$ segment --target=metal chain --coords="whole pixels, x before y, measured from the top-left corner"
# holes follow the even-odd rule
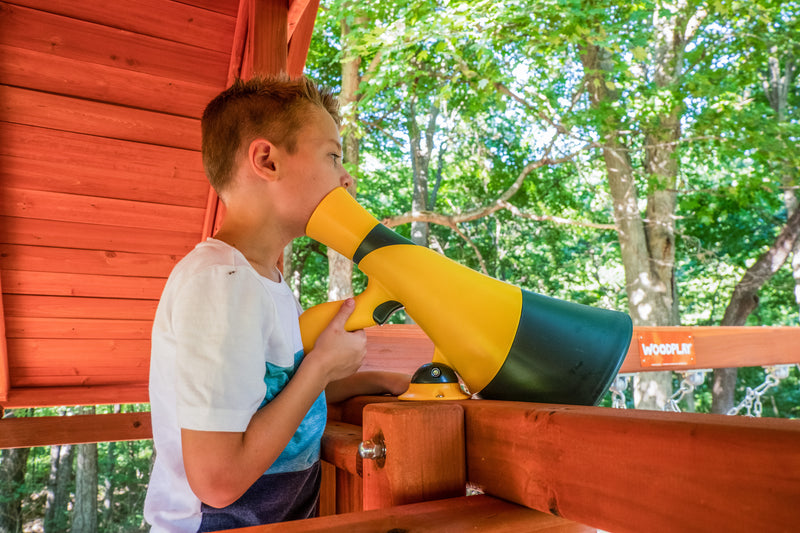
[[[628,386],[629,378],[627,375],[617,375],[609,390],[612,392],[612,408],[627,409],[625,392]]]
[[[762,408],[761,397],[770,389],[778,385],[782,379],[788,377],[791,365],[776,365],[767,369],[767,374],[764,382],[756,388],[746,387],[745,396],[739,404],[728,411],[726,415],[737,415],[742,409],[746,409],[744,416],[757,417],[761,417],[762,413]]]
[[[678,404],[686,395],[692,393],[696,387],[701,385],[705,380],[705,374],[710,370],[697,370],[683,373],[684,377],[680,384],[679,388],[667,401],[663,409],[664,411],[681,412],[681,410]]]
[[[737,415],[743,409],[747,410],[744,416],[761,417],[763,408],[761,398],[768,390],[778,385],[780,381],[788,377],[791,367],[796,365],[800,372],[800,363],[796,364],[778,365],[767,368],[767,374],[764,382],[756,388],[747,387],[745,396],[739,404],[728,411],[726,415]],[[684,378],[681,382],[679,388],[667,401],[663,411],[682,412],[678,404],[686,395],[691,393],[705,381],[705,374],[712,370],[704,369],[684,373]],[[629,375],[619,374],[609,388],[612,395],[612,408],[627,409],[625,393],[629,383]]]

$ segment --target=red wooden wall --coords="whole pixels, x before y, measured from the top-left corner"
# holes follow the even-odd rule
[[[243,58],[265,56],[264,49],[275,48],[287,63],[288,42],[295,28],[305,28],[305,48],[294,54],[301,71],[316,11],[316,2],[265,0],[217,0],[125,0],[14,0],[0,3],[0,280],[5,336],[0,338],[0,403],[6,407],[92,403],[146,402],[150,329],[160,292],[173,265],[210,231],[218,206],[210,191],[201,165],[199,119],[206,103],[244,69]],[[268,28],[276,21],[283,29],[276,46],[268,37],[273,32],[252,30],[256,22]],[[255,41],[260,50],[247,49]]]

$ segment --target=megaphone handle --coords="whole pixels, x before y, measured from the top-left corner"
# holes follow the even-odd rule
[[[370,280],[365,290],[354,297],[355,305],[353,312],[345,324],[345,330],[352,331],[373,326],[379,323],[383,323],[389,314],[401,306],[398,302],[394,302],[388,292],[378,283]],[[300,326],[304,349],[308,353],[313,347],[318,337],[338,311],[342,304],[341,300],[316,305],[303,312],[300,317]]]

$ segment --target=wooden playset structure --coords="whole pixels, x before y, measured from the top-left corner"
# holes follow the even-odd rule
[[[3,408],[130,403],[146,403],[150,328],[161,289],[173,265],[200,240],[211,234],[219,216],[218,201],[204,178],[199,152],[199,118],[205,103],[237,77],[282,71],[298,76],[303,69],[318,6],[317,0],[131,0],[120,4],[96,0],[16,0],[0,3],[0,232],[0,404]],[[599,528],[612,532],[675,531],[796,531],[800,526],[800,426],[796,421],[480,400],[452,402],[399,402],[393,398],[369,396],[333,406],[323,445],[324,473],[321,518],[240,531],[584,531]],[[636,328],[622,372],[780,365],[800,363],[800,328],[707,328]],[[0,448],[150,438],[149,415],[133,414],[0,419]],[[431,359],[432,342],[414,325],[370,328],[367,367],[411,372]],[[691,345],[690,357],[653,367],[640,345],[661,335],[680,347]],[[466,486],[484,494],[465,496]]]

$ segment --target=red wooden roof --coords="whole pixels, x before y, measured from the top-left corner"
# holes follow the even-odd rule
[[[147,402],[150,327],[163,284],[173,265],[212,229],[218,204],[206,181],[201,163],[199,118],[206,103],[236,76],[248,77],[254,72],[302,73],[319,0],[129,0],[120,3],[101,0],[16,0],[0,3],[0,284],[3,298],[0,314],[0,405],[5,407]]]

